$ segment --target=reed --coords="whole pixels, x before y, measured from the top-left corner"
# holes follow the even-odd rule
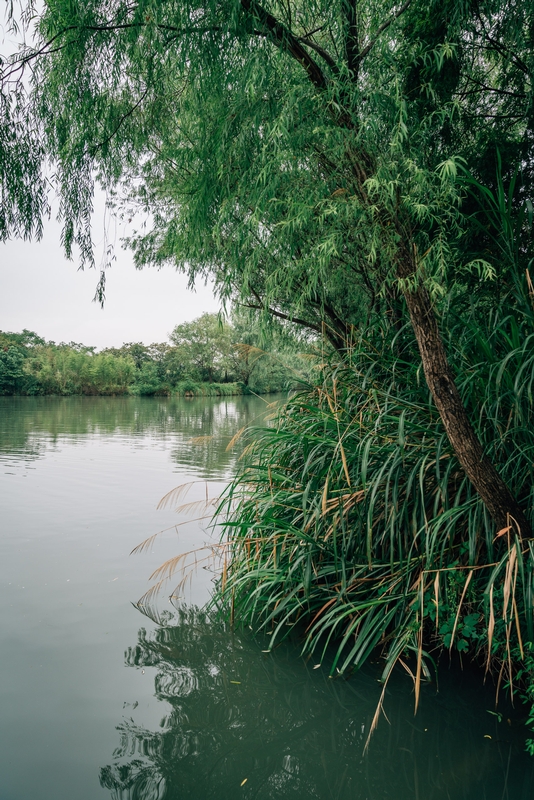
[[[296,627],[301,633],[304,651],[321,660],[333,644],[332,674],[358,668],[378,649],[382,653],[384,682],[398,662],[413,676],[417,706],[420,682],[442,650],[452,650],[483,663],[497,675],[497,690],[505,681],[511,691],[524,659],[525,643],[533,641],[534,602],[533,597],[534,546],[513,524],[498,532],[456,460],[429,397],[412,341],[405,330],[394,335],[380,325],[371,336],[357,341],[343,359],[322,364],[318,384],[293,396],[280,410],[272,426],[252,431],[241,469],[222,498],[217,514],[227,543],[225,566],[214,601],[223,615],[270,634],[271,648]],[[528,304],[510,314],[505,300],[492,315],[463,314],[457,321],[450,312],[443,328],[449,331],[449,354],[458,371],[460,389],[485,448],[532,521],[534,444],[533,394],[534,378],[534,314]]]

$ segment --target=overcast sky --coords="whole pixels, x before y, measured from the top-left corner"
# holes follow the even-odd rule
[[[46,224],[44,238],[39,242],[13,241],[0,245],[0,330],[18,332],[25,328],[34,331],[48,340],[69,342],[74,341],[98,347],[117,346],[130,341],[141,341],[147,344],[165,341],[174,325],[196,318],[206,311],[219,311],[219,306],[209,286],[199,284],[194,292],[187,290],[187,278],[170,267],[159,270],[147,268],[141,271],[135,269],[131,253],[120,247],[121,230],[114,233],[116,261],[107,272],[106,300],[104,309],[92,301],[99,276],[98,270],[78,271],[78,263],[66,261],[60,245],[60,226],[53,220]],[[94,238],[97,243],[96,257],[99,264],[102,248],[104,205],[100,201],[95,212]]]
[[[13,241],[0,245],[0,330],[18,332],[25,328],[34,331],[48,340],[83,343],[100,349],[107,346],[119,346],[124,342],[141,341],[147,344],[164,341],[176,324],[194,319],[206,311],[218,311],[220,304],[215,300],[210,287],[200,283],[194,292],[187,289],[187,278],[171,268],[135,270],[131,253],[121,248],[120,238],[128,233],[105,214],[104,194],[96,192],[93,225],[96,264],[101,263],[104,234],[113,242],[116,260],[107,273],[105,306],[103,311],[98,303],[92,302],[99,276],[98,270],[79,271],[76,261],[70,262],[65,259],[60,243],[60,225],[53,219],[46,223],[44,238],[39,242]],[[3,56],[16,51],[16,44],[5,24],[6,5],[0,5],[0,49]]]

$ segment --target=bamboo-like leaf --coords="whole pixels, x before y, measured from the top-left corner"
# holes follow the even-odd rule
[[[468,587],[474,573],[474,569],[471,569],[466,580],[462,593],[458,606],[456,614],[449,647],[449,650],[451,650],[453,645],[454,639],[455,634],[458,623],[461,610],[464,598]]]

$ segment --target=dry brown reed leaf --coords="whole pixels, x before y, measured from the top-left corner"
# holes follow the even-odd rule
[[[239,461],[240,461],[247,456],[246,455],[250,452],[254,445],[254,442],[251,442],[245,447],[239,457]]]
[[[166,494],[159,502],[157,506],[157,510],[163,509],[172,504],[173,504],[185,496],[193,485],[201,483],[206,483],[206,481],[193,481],[179,485]]]
[[[219,498],[210,498],[183,504],[175,508],[176,513],[185,514],[201,512],[207,512],[209,508],[217,504]]]
[[[226,448],[226,452],[229,452],[239,440],[242,436],[247,426],[243,426],[237,431],[231,439]]]
[[[322,509],[321,518],[333,510],[342,507],[343,514],[347,514],[350,509],[365,497],[365,490],[359,490],[356,492],[343,495],[340,497],[333,498],[326,503],[326,508]],[[335,513],[333,520],[332,525],[328,528],[323,541],[327,541],[333,533],[335,525],[339,519],[339,513]]]
[[[325,514],[329,513],[342,507],[345,512],[351,508],[363,499],[365,495],[364,490],[359,490],[356,492],[347,494],[332,498],[327,501],[325,508]]]
[[[150,575],[149,580],[157,580],[160,582],[169,579],[179,567],[179,566],[190,554],[190,553],[192,551],[180,554],[169,559],[162,564]]]
[[[224,592],[227,580],[227,551],[225,551],[222,578],[221,593],[224,594]]]
[[[415,676],[414,674],[408,665],[408,664],[405,663],[403,659],[399,657],[398,661],[405,670],[409,675],[414,683],[415,685]]]
[[[458,607],[456,615],[450,642],[449,649],[450,651],[453,645],[455,634],[459,619],[461,609],[466,592],[472,577],[474,573],[474,569],[471,569],[466,580],[462,593]]]
[[[493,636],[495,625],[495,619],[493,601],[493,591],[494,587],[492,583],[490,590],[490,614],[487,633],[488,633],[488,651],[485,670],[485,676],[489,669],[491,661],[491,649]]]
[[[503,588],[503,620],[507,622],[507,610],[511,594],[512,586],[514,582],[514,573],[516,576],[518,567],[517,560],[517,550],[514,544],[509,551],[509,555],[507,563]]]
[[[350,478],[346,456],[341,440],[339,442],[339,446],[341,454],[343,466],[344,471],[348,486],[351,487],[351,483]]]
[[[137,603],[137,605],[142,607],[151,605],[155,597],[158,593],[160,589],[165,582],[165,578],[159,581],[148,590],[142,596]]]
[[[339,598],[334,597],[327,601],[322,607],[315,615],[305,630],[305,632],[308,632],[315,622],[322,614],[325,610],[329,607]]]
[[[509,678],[510,698],[513,706],[513,696],[514,692],[513,685],[513,676],[511,656],[510,637],[512,624],[512,620],[506,627],[506,644]]]
[[[381,712],[383,712],[387,720],[387,717],[383,711],[384,696],[386,691],[387,685],[391,672],[390,672],[384,684],[378,704],[374,715],[364,747],[363,754],[365,755],[367,751],[372,735],[377,728]]]
[[[130,553],[130,555],[141,553],[149,549],[155,540],[160,534],[162,532],[157,532],[146,539],[135,547]]]
[[[323,489],[321,506],[322,510],[322,516],[325,516],[327,512],[327,500],[329,480],[328,474]]]
[[[205,514],[204,516],[189,520],[183,521],[163,530],[153,534],[135,547],[131,552],[130,555],[141,553],[148,550],[158,536],[168,531],[177,529],[179,527],[206,519]]]
[[[238,351],[238,353],[244,356],[249,356],[255,357],[253,363],[264,355],[266,355],[266,351],[252,345],[242,343],[234,344],[234,348]]]
[[[336,417],[336,410],[334,405],[332,399],[328,393],[324,391],[321,391],[320,394],[325,396],[327,400],[330,410],[333,416]]]
[[[520,650],[521,660],[524,660],[524,651],[521,633],[520,626],[518,611],[515,596],[515,592],[514,590],[513,604],[517,635],[518,637],[518,642]]]

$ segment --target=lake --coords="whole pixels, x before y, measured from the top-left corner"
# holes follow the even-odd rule
[[[329,679],[327,667],[300,658],[298,642],[290,642],[267,654],[265,641],[248,631],[234,631],[202,610],[210,595],[214,575],[210,562],[201,562],[189,581],[177,589],[172,580],[160,595],[154,621],[134,605],[150,586],[149,576],[163,561],[209,543],[215,534],[197,512],[206,496],[217,498],[234,470],[240,447],[227,448],[239,428],[262,421],[271,398],[0,398],[0,694],[0,800],[209,800],[310,798],[340,800],[528,800],[534,795],[534,761],[524,753],[524,707],[501,705],[494,715],[494,686],[483,686],[481,675],[443,662],[438,682],[423,685],[420,709],[414,718],[412,681],[399,671],[388,684],[384,712],[366,755],[362,752],[380,694],[378,667],[373,665],[347,679]],[[192,503],[190,508],[156,510],[160,497],[184,483],[192,483],[186,496],[174,504]],[[129,555],[137,544],[163,530],[142,553]]]

